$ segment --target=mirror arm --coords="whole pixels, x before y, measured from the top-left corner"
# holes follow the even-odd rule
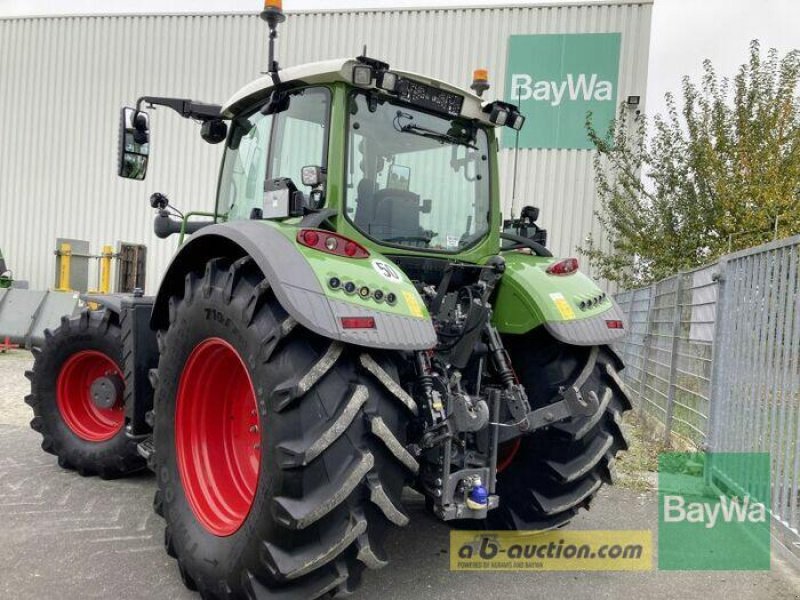
[[[194,233],[207,226],[214,224],[214,221],[199,221],[177,220],[172,218],[168,211],[164,209],[159,210],[154,220],[154,232],[157,237],[164,240],[174,234],[181,234],[181,239],[185,235]]]
[[[146,104],[150,106],[163,106],[173,110],[183,117],[204,121],[217,120],[222,119],[221,106],[219,105],[196,102],[189,99],[179,98],[144,96],[138,99],[136,105],[137,112],[142,111],[142,105]]]

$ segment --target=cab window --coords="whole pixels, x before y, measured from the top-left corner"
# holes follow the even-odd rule
[[[290,93],[287,109],[279,113],[267,115],[262,114],[261,106],[233,120],[224,158],[217,200],[217,213],[228,220],[250,219],[254,208],[263,209],[264,199],[264,185],[267,180],[286,177],[291,179],[301,189],[301,169],[305,166],[326,166],[328,121],[330,110],[330,92],[325,88],[306,88]]]

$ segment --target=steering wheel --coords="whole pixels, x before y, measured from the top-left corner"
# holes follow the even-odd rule
[[[500,234],[501,239],[507,240],[513,242],[510,244],[501,246],[501,251],[507,251],[528,248],[532,250],[535,255],[542,257],[551,257],[553,256],[551,252],[541,244],[530,239],[519,235],[502,232]]]

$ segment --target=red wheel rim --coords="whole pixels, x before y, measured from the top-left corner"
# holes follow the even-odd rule
[[[92,401],[91,386],[96,379],[110,375],[115,375],[123,379],[122,373],[115,361],[102,352],[93,350],[85,350],[73,354],[62,366],[56,382],[56,394],[57,406],[64,421],[71,431],[81,439],[91,442],[101,442],[111,439],[122,429],[124,422],[124,409],[121,399],[109,409],[99,407]]]
[[[256,491],[260,466],[260,438],[256,398],[253,385],[245,363],[229,343],[219,338],[210,338],[195,347],[188,359],[181,375],[176,404],[175,436],[178,469],[188,502],[197,519],[207,531],[218,536],[227,536],[236,532],[245,521],[252,506]]]
[[[497,472],[502,472],[510,466],[519,450],[521,443],[520,437],[515,439],[500,445],[498,449],[497,468]]]

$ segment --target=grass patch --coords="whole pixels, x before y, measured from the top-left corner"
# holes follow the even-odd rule
[[[648,491],[656,488],[657,482],[658,454],[670,449],[663,441],[663,432],[659,432],[657,426],[649,419],[637,411],[626,414],[623,424],[623,428],[628,438],[630,446],[628,451],[621,454],[617,457],[616,464],[619,486],[628,489],[639,491]]]

